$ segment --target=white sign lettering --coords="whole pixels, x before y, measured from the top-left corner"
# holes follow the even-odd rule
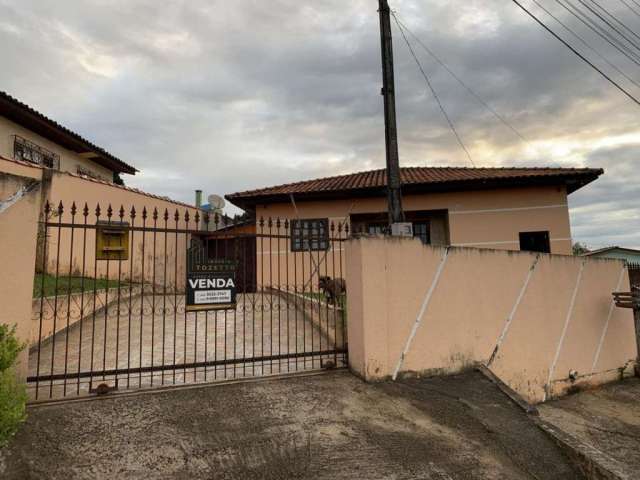
[[[235,286],[233,279],[215,278],[217,279],[189,279],[189,283],[192,289],[197,290],[212,289],[234,288]]]

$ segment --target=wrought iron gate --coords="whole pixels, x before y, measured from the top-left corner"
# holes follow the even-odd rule
[[[28,384],[31,400],[70,397],[116,388],[122,390],[268,375],[346,365],[346,297],[343,242],[348,235],[348,226],[329,224],[321,231],[300,229],[301,222],[284,219],[259,219],[257,224],[236,226],[193,209],[177,210],[118,209],[72,205],[67,209],[61,203],[56,207],[46,204],[39,234]],[[208,255],[236,262],[237,308],[215,311],[189,312],[185,307],[186,251],[194,240],[207,246]],[[295,243],[303,237],[303,249]]]

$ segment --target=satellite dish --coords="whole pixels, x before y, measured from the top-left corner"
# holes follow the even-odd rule
[[[222,210],[225,206],[225,199],[218,195],[213,194],[208,196],[208,201],[211,209],[214,210]]]

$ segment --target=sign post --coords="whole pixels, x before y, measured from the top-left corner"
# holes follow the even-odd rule
[[[187,250],[186,311],[198,311],[236,309],[236,262],[232,260],[209,258],[207,249],[197,244]]]

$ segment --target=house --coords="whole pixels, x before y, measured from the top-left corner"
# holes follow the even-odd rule
[[[583,256],[587,256],[601,258],[607,258],[622,259],[628,264],[640,264],[640,250],[616,246],[612,246],[584,253]]]
[[[156,227],[160,229],[207,230],[208,226],[203,224],[204,211],[191,205],[122,185],[120,174],[135,174],[137,169],[28,106],[5,93],[0,92],[0,221],[9,222],[10,213],[23,209],[27,213],[19,215],[24,227],[29,232],[30,222],[40,221],[35,265],[39,272],[83,272],[86,265],[93,266],[90,275],[96,278],[126,276],[130,278],[159,281],[158,267],[148,261],[139,266],[124,261],[118,269],[109,268],[109,256],[97,258],[95,234],[91,229],[86,230],[87,236],[71,235],[74,228],[46,229],[44,219],[73,225],[84,224],[93,225],[103,222],[118,223],[135,228]],[[135,258],[140,258],[144,243],[150,240],[133,229],[130,233],[129,252]],[[165,233],[166,241],[156,251],[186,251],[186,247],[172,235]],[[185,255],[179,255],[173,269],[180,272],[167,281],[176,286],[183,277]],[[12,231],[20,240],[19,227],[14,220]]]
[[[625,261],[628,267],[630,279],[632,285],[640,286],[640,250],[616,246],[612,246],[588,252],[582,255],[585,256],[599,258],[604,258],[621,259]]]
[[[582,168],[465,168],[443,167],[409,167],[401,169],[403,204],[406,220],[413,224],[414,235],[427,244],[544,252],[568,255],[572,254],[572,241],[567,196],[592,182],[604,173],[602,169]],[[287,184],[230,194],[225,199],[259,219],[277,218],[291,222],[291,250],[328,250],[327,239],[331,224],[347,224],[351,233],[380,234],[387,228],[386,170],[381,169]]]
[[[108,152],[9,95],[0,91],[0,157],[21,161],[62,172],[67,172],[98,180],[110,182],[118,181],[120,174],[135,174],[137,170]]]

